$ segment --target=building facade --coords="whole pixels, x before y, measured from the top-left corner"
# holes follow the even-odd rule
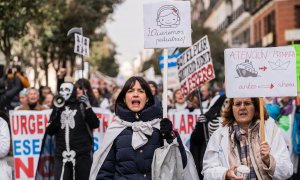
[[[300,36],[299,32],[300,28],[300,0],[213,0],[209,1],[205,0],[196,0],[192,2],[198,6],[202,6],[202,8],[196,8],[202,10],[202,12],[192,12],[193,16],[193,20],[199,20],[203,25],[220,34],[225,42],[231,47],[267,47],[282,46],[294,43],[300,43]],[[289,38],[291,36],[294,38]]]

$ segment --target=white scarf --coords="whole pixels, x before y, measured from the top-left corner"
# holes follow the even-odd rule
[[[94,153],[92,166],[91,168],[89,180],[95,180],[99,171],[107,156],[112,146],[115,139],[124,129],[128,127],[132,127],[133,131],[132,140],[132,146],[135,150],[136,149],[142,146],[148,142],[148,139],[145,134],[150,135],[152,135],[153,129],[153,127],[159,129],[160,129],[160,123],[161,119],[158,118],[151,121],[145,122],[139,121],[131,123],[123,120],[118,117],[116,117],[115,121],[112,121],[112,122],[108,128],[104,136],[101,148],[99,149]]]

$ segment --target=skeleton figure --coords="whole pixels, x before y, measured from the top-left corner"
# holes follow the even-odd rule
[[[61,115],[61,121],[60,119],[61,125],[61,129],[65,129],[65,133],[66,149],[62,154],[63,158],[63,166],[61,178],[62,180],[64,172],[64,167],[66,162],[71,162],[73,165],[73,171],[74,173],[75,172],[74,168],[76,163],[75,158],[76,152],[72,150],[70,150],[70,140],[69,142],[70,136],[70,128],[73,129],[74,129],[75,125],[75,121],[74,117],[76,114],[77,110],[70,110],[70,109],[67,105]],[[73,172],[73,180],[74,178],[75,180],[75,175]]]
[[[83,95],[77,99],[76,88],[72,83],[64,83],[60,86],[59,94],[66,102],[61,106],[55,106],[50,116],[49,124],[46,131],[50,136],[55,135],[55,145],[54,172],[55,180],[71,179],[75,180],[75,174],[77,179],[88,179],[92,161],[91,153],[93,149],[93,144],[91,130],[99,127],[99,121],[92,109],[86,95]]]
[[[61,114],[61,120],[60,118],[61,125],[61,129],[65,129],[65,136],[66,150],[62,152],[63,160],[63,167],[61,175],[61,179],[63,178],[65,163],[67,162],[71,162],[73,165],[73,171],[74,173],[75,162],[76,164],[75,157],[76,153],[74,150],[70,150],[70,128],[73,129],[75,128],[75,121],[74,117],[76,114],[77,110],[72,110],[67,106],[66,106],[64,111]],[[74,87],[73,84],[69,83],[63,83],[60,88],[59,94],[65,99],[65,101],[69,100],[72,94],[73,88]],[[75,179],[75,174],[73,173],[73,179]]]

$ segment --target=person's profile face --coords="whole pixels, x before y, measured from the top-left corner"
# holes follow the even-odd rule
[[[94,88],[92,89],[93,91],[93,95],[94,93],[95,98],[98,98],[96,99],[100,98],[100,95],[98,89]]]
[[[131,88],[126,92],[124,101],[128,108],[130,110],[134,112],[138,112],[142,110],[145,106],[147,102],[148,98],[147,98],[145,90],[143,89],[138,81],[137,80],[132,88]]]
[[[156,89],[154,85],[153,84],[149,84],[150,89],[153,96],[156,95]]]
[[[234,117],[236,121],[239,125],[249,125],[253,118],[255,113],[255,110],[254,103],[251,98],[234,98],[232,108]]]
[[[20,104],[24,105],[28,103],[28,99],[27,95],[23,94],[19,94],[19,98]]]

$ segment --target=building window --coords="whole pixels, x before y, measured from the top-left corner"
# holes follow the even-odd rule
[[[272,32],[275,33],[275,11],[272,11],[271,13],[267,15],[264,19],[264,35],[268,35],[267,34]]]
[[[250,43],[250,29],[248,28],[245,30],[244,31],[233,38],[233,44],[238,45],[246,44],[249,45]]]
[[[296,5],[298,6],[295,6],[295,19],[296,23],[295,21],[295,26],[296,28],[300,28],[300,17],[299,19],[300,15],[300,5]]]
[[[254,46],[259,47],[261,47],[262,40],[261,21],[260,19],[255,25],[254,28],[254,39],[255,43],[254,41]]]

